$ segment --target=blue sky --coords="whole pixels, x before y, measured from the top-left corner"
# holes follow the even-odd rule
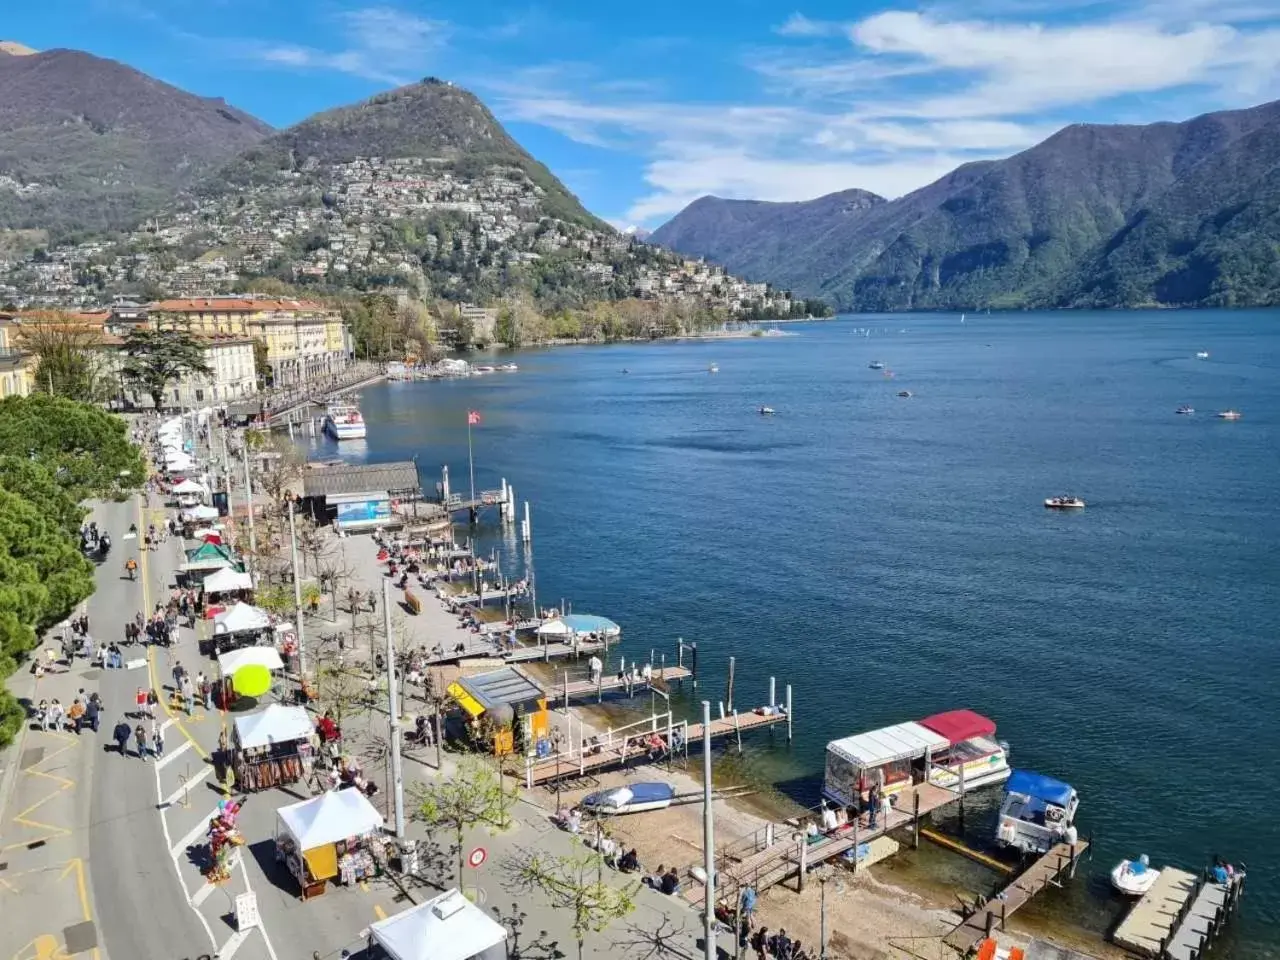
[[[43,0],[6,10],[0,33],[36,48],[73,47],[120,60],[200,95],[219,96],[277,126],[427,75],[450,79],[477,92],[525,147],[551,167],[591,210],[619,225],[657,226],[700,195],[798,201],[853,186],[895,197],[925,184],[968,160],[1009,155],[1071,122],[1151,122],[1280,98],[1280,0],[945,0],[925,7],[896,2],[689,0],[550,0],[543,2],[404,0],[393,4],[338,0]]]

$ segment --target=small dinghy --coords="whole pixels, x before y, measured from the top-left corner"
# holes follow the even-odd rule
[[[1147,893],[1152,887],[1160,875],[1160,871],[1150,868],[1148,855],[1143,854],[1136,860],[1122,860],[1111,872],[1111,883],[1116,890],[1127,896],[1139,897]]]
[[[773,407],[765,406],[761,406],[758,411],[760,415],[765,416],[770,416],[775,414],[776,412]]]
[[[639,782],[622,787],[590,794],[581,801],[581,807],[594,814],[617,815],[643,812],[668,808],[676,797],[675,789],[667,783],[659,782]]]

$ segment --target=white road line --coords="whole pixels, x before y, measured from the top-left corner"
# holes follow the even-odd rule
[[[190,791],[190,790],[212,774],[214,768],[210,765],[205,765],[198,773],[161,802],[161,808],[167,807],[177,801]]]
[[[231,960],[231,959],[252,930],[253,928],[246,931],[238,931],[232,934],[226,943],[216,951],[217,960]]]
[[[203,885],[190,899],[190,904],[194,907],[198,907],[218,888],[213,884],[206,881]]]
[[[161,731],[162,733],[168,729],[175,724],[175,720],[172,718],[170,718],[165,720],[161,727]],[[189,741],[185,741],[185,742],[189,743]]]
[[[192,747],[191,741],[185,740],[173,750],[165,754],[156,761],[157,769],[160,769]]]
[[[265,923],[261,916],[261,912],[259,912],[259,921],[257,929],[261,932],[270,960],[278,960],[277,956],[272,945],[268,935]],[[247,868],[245,865],[245,859],[242,855],[239,860],[239,864],[246,891],[252,892],[253,890]],[[220,960],[226,960],[220,956]]]
[[[170,849],[171,858],[177,860],[183,857],[191,846],[207,832],[209,820],[218,814],[216,806],[175,846]]]

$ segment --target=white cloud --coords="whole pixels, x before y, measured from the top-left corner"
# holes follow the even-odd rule
[[[817,37],[837,35],[843,32],[844,25],[837,22],[811,19],[798,12],[793,12],[786,21],[774,28],[774,32],[781,36],[792,37]]]

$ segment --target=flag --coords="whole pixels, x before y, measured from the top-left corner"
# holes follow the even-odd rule
[[[468,426],[480,425],[481,421],[481,414],[477,411],[471,410],[468,411],[467,420]]]

